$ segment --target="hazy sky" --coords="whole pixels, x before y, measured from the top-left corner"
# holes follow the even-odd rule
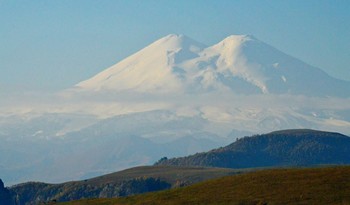
[[[227,36],[233,34],[252,34],[257,38],[293,56],[322,69],[332,76],[350,81],[350,0],[278,0],[272,1],[254,0],[182,0],[141,0],[137,1],[99,0],[92,1],[86,0],[33,0],[29,1],[15,0],[0,0],[0,88],[13,87],[36,89],[60,89],[69,87],[101,71],[158,39],[170,33],[184,34],[205,44],[211,45],[220,41]]]

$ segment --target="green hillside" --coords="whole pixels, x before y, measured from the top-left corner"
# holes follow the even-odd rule
[[[339,204],[346,205],[350,204],[350,167],[333,167],[329,168],[288,169],[265,170],[220,178],[199,183],[192,186],[151,193],[116,199],[101,199],[85,200],[62,203],[62,205],[122,205],[126,204],[145,205],[166,205],[189,204],[193,205],[198,204],[231,204],[236,205],[271,204]]]
[[[301,166],[312,166],[326,164],[350,164],[350,137],[337,133],[303,129],[301,130],[284,130],[271,133],[240,138],[235,142],[225,147],[212,150],[208,152],[200,153],[186,157],[173,158],[173,159],[160,160],[156,165],[187,166],[204,166],[215,167],[238,168],[261,167]]]

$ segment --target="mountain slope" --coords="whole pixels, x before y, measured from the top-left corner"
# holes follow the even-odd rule
[[[76,181],[59,184],[51,184],[32,182],[16,185],[10,188],[11,192],[16,195],[17,205],[38,204],[42,202],[57,201],[65,201],[76,200],[86,198],[95,198],[118,197],[153,191],[185,186],[202,181],[214,178],[236,174],[245,171],[243,170],[212,168],[170,167],[149,167],[137,167],[110,174],[82,181]]]
[[[200,183],[187,187],[159,192],[139,195],[124,198],[114,199],[102,199],[86,200],[64,203],[61,205],[120,205],[124,204],[143,205],[165,205],[188,204],[221,204],[244,205],[273,204],[350,204],[350,167],[335,167],[333,168],[301,169],[288,169],[266,170],[221,178]]]
[[[215,45],[207,48],[201,53],[199,58],[194,59],[191,63],[186,65],[188,69],[196,67],[199,71],[210,72],[216,83],[220,83],[224,86],[230,88],[231,91],[246,94],[258,93],[289,94],[321,96],[349,96],[350,92],[349,90],[350,86],[349,82],[338,80],[331,77],[321,70],[313,67],[284,53],[249,35],[239,36],[232,35]]]
[[[350,138],[342,134],[309,130],[286,130],[255,136],[242,138],[231,144],[225,147],[213,150],[208,152],[200,153],[187,157],[175,158],[158,162],[157,165],[190,166],[207,166],[216,167],[239,168],[256,167],[279,166],[308,166],[324,164],[350,164]]]

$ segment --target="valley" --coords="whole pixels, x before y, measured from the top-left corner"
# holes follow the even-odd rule
[[[314,203],[318,201],[333,201],[337,203],[348,203],[347,191],[349,185],[347,177],[349,172],[350,138],[342,134],[322,131],[302,129],[276,131],[270,133],[241,138],[226,146],[184,157],[172,158],[162,157],[152,166],[144,166],[131,168],[121,171],[93,178],[56,184],[37,182],[29,182],[3,188],[3,195],[12,200],[3,205],[17,205],[48,204],[55,202],[69,202],[68,204],[164,204],[200,204],[205,202],[211,204],[256,204],[263,203],[274,204],[289,203],[293,204]],[[288,189],[288,197],[282,193],[284,189]],[[322,195],[323,191],[327,191],[328,195]],[[149,194],[141,195],[148,192],[156,192]],[[163,192],[156,191],[170,190]]]

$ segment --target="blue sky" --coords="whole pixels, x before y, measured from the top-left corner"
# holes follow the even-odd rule
[[[252,34],[257,38],[285,52],[325,71],[332,76],[350,81],[350,1],[346,0],[277,0],[273,1],[257,0],[210,0],[179,0],[175,1],[167,0],[143,0],[135,1],[101,0],[97,1],[83,0],[42,0],[23,1],[19,0],[0,0],[0,86],[58,90],[69,87],[101,71],[158,39],[170,33],[184,34],[205,44],[211,45],[232,34]]]

